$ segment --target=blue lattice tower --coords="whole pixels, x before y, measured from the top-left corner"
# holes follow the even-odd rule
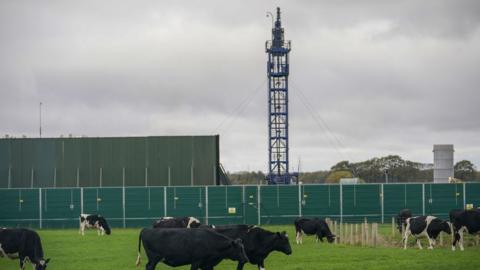
[[[284,40],[284,30],[281,25],[280,8],[277,8],[277,16],[272,31],[272,40],[266,41],[266,51],[268,55],[267,71],[269,82],[268,88],[269,92],[268,104],[269,156],[269,172],[267,179],[269,184],[290,184],[293,177],[299,176],[295,173],[289,173],[289,143],[288,130],[289,126],[288,119],[288,87],[289,65],[289,53],[291,49],[291,42],[288,40]]]

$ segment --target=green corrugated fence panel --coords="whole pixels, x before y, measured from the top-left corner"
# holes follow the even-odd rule
[[[136,188],[125,188],[125,194],[126,210],[125,208],[126,224],[127,227],[150,227],[155,220],[165,215],[164,194],[164,187],[140,187]]]
[[[298,186],[289,186],[278,185],[274,186],[260,186],[261,198],[261,224],[292,224],[295,218],[299,217],[299,211]]]
[[[370,222],[377,222],[381,221],[381,186],[377,184],[369,184],[365,185],[342,185],[343,199],[343,222],[355,222],[357,223],[362,221],[366,218]]]
[[[119,227],[123,227],[123,205],[122,188],[108,188],[83,188],[84,208],[84,213],[89,214],[99,214],[104,216],[108,219],[110,226]]]
[[[229,187],[225,186],[220,187],[211,186],[213,187],[208,187],[208,220],[209,224],[219,225],[228,224],[239,224],[244,223],[243,215],[244,211],[244,206],[242,192],[242,187],[236,186]]]
[[[303,195],[302,204],[302,216],[309,217],[329,217],[333,219],[339,219],[340,213],[340,204],[339,200],[340,196],[340,192],[339,185],[302,185],[302,197]]]
[[[79,216],[81,212],[80,189],[73,188],[59,189],[49,188],[47,189],[42,189],[42,220],[43,228],[70,228],[79,226]]]
[[[261,207],[258,207],[258,190],[257,186],[244,186],[243,194],[245,210],[244,219],[244,223],[247,224],[260,224],[259,213],[259,209],[261,212]]]
[[[0,209],[0,227],[39,227],[39,189],[2,189],[0,192]]]
[[[202,187],[167,187],[167,216],[179,217],[184,216],[190,216],[197,217],[201,222],[205,222],[205,189]]]
[[[267,186],[229,186],[157,187],[140,187],[68,188],[0,189],[0,226],[18,227],[39,227],[41,222],[44,228],[77,228],[82,206],[81,198],[83,193],[83,213],[96,213],[105,216],[113,227],[150,227],[153,221],[163,216],[194,216],[204,223],[208,220],[208,224],[290,224],[297,216],[314,217],[328,217],[339,220],[342,212],[344,222],[359,222],[366,218],[370,221],[381,221],[382,207],[382,184],[369,184],[365,185],[341,185],[343,199],[340,203],[340,185]],[[464,202],[478,207],[480,203],[480,183],[467,183],[463,184],[383,184],[383,207],[384,219],[387,224],[403,208],[410,208],[414,215],[420,215],[424,212],[445,219],[451,209],[463,208]],[[425,186],[425,194],[421,193]],[[125,209],[122,207],[125,200]],[[41,203],[39,197],[41,191]]]
[[[466,183],[466,200],[466,204],[473,204],[473,207],[478,208],[480,208],[480,183]]]
[[[425,202],[426,214],[436,216],[443,219],[449,219],[448,212],[453,209],[463,208],[463,184],[425,184]]]
[[[386,223],[390,222],[392,217],[394,217],[398,214],[400,210],[405,209],[410,209],[415,216],[424,214],[423,213],[422,185],[422,184],[383,184],[384,192],[384,219]]]

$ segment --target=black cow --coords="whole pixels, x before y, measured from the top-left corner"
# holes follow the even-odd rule
[[[287,233],[285,232],[276,232],[276,233],[265,230],[259,227],[248,225],[234,225],[230,226],[217,226],[214,230],[230,238],[234,239],[238,238],[242,239],[246,254],[251,264],[257,265],[260,270],[265,270],[264,261],[272,251],[278,251],[290,256],[292,252]],[[245,262],[239,262],[237,268],[239,270],[243,269]]]
[[[396,217],[395,220],[396,220],[397,228],[398,229],[400,233],[402,233],[406,226],[406,220],[411,217],[412,217],[412,213],[410,209],[402,209]]]
[[[417,217],[407,218],[406,222],[406,226],[405,233],[403,238],[404,244],[404,249],[407,249],[408,237],[410,234],[414,236],[418,245],[419,249],[423,249],[422,248],[419,238],[421,235],[425,235],[429,241],[429,245],[428,249],[433,249],[433,247],[436,243],[436,239],[442,231],[448,234],[451,234],[451,227],[449,221],[443,221],[440,219],[433,216],[419,216]]]
[[[459,214],[463,212],[465,210],[461,209],[452,209],[449,213],[449,219],[452,224],[453,224],[456,217],[460,215]]]
[[[141,244],[142,242],[148,259],[146,266],[146,270],[154,270],[158,263],[162,262],[169,266],[174,267],[185,265],[191,265],[191,270],[195,270],[199,269],[206,270],[213,270],[216,265],[226,258],[244,263],[248,261],[241,239],[233,240],[211,229],[163,228],[165,229],[151,229],[145,228],[140,233],[139,238],[137,262],[137,266],[140,265],[140,256]]]
[[[111,230],[105,218],[99,215],[95,214],[90,215],[88,214],[81,214],[79,219],[80,223],[80,228],[79,232],[83,237],[85,229],[86,228],[96,228],[97,230],[98,235],[104,235],[105,232],[108,236],[109,235],[111,234]]]
[[[0,257],[7,257],[11,259],[15,259],[19,258],[20,262],[20,269],[23,270],[25,266],[25,263],[30,262],[35,268],[35,270],[45,270],[50,259],[44,259],[44,256],[41,241],[39,235],[34,231],[26,229],[8,229],[2,228],[0,231]]]
[[[296,243],[301,245],[302,241],[302,232],[308,235],[316,235],[316,239],[323,242],[323,237],[326,237],[328,242],[331,243],[334,241],[336,236],[332,234],[325,220],[317,218],[312,219],[302,218],[297,218],[294,222],[296,233]]]
[[[467,232],[471,234],[480,234],[480,211],[475,209],[470,210],[464,210],[457,214],[454,218],[453,224],[454,240],[452,244],[452,250],[455,250],[456,244],[459,242],[460,250],[464,251],[463,240],[463,232]]]
[[[198,228],[201,224],[199,220],[193,217],[163,217],[153,223],[153,228]]]

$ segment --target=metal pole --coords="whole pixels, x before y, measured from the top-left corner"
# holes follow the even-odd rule
[[[84,187],[80,188],[80,202],[81,214],[85,213],[84,212],[84,208],[83,193],[83,188]]]
[[[463,183],[463,209],[466,209],[466,183]]]
[[[302,203],[301,192],[301,188],[300,184],[297,184],[298,192],[298,209],[299,217],[303,216],[302,215]]]
[[[77,166],[77,187],[79,187],[79,169]]]
[[[243,185],[242,188],[242,205],[243,221],[244,225],[246,222],[246,209],[245,192],[245,185]]]
[[[41,230],[43,226],[42,221],[42,188],[39,188],[39,227]]]
[[[164,186],[164,217],[168,216],[167,215],[167,187]]]
[[[261,202],[260,195],[261,194],[260,189],[260,185],[258,185],[257,188],[257,215],[258,225],[261,225],[261,215],[260,206]]]
[[[339,185],[340,189],[340,223],[343,223],[343,188],[342,184]]]
[[[381,223],[384,224],[384,184],[381,184],[381,195],[380,193],[381,197]]]
[[[122,200],[123,216],[123,228],[126,228],[126,221],[125,206],[126,206],[125,201],[125,186],[123,186],[122,189]]]
[[[425,184],[422,184],[422,215],[425,215]]]
[[[208,220],[209,212],[209,208],[208,191],[208,186],[205,186],[205,224],[207,225],[209,224]]]

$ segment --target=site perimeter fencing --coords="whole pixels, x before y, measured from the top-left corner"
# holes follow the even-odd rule
[[[0,189],[0,227],[73,228],[77,228],[80,213],[97,213],[105,216],[112,227],[135,227],[150,226],[155,219],[164,216],[193,216],[199,218],[203,224],[291,224],[296,217],[327,217],[342,222],[359,222],[366,219],[370,222],[388,223],[404,207],[412,210],[413,215],[432,215],[446,219],[451,209],[464,208],[468,203],[476,207],[480,207],[480,183],[440,184],[411,184],[305,185],[293,186],[220,186],[166,187],[106,187],[13,189]]]

